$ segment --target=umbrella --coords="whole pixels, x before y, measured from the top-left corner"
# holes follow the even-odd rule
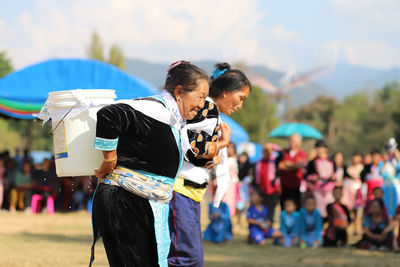
[[[300,123],[288,123],[280,125],[276,128],[270,133],[269,137],[274,138],[272,137],[279,138],[286,138],[294,134],[298,134],[305,138],[318,139],[322,139],[323,137],[321,133],[313,127],[306,124]]]

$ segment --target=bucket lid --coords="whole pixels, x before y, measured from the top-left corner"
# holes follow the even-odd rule
[[[51,118],[55,121],[59,121],[68,118],[72,118],[79,115],[86,110],[91,108],[114,103],[116,97],[115,90],[103,89],[75,89],[77,90],[61,91],[53,92],[49,93],[49,96],[42,108],[39,114],[33,114],[44,121],[43,124]]]
[[[89,105],[95,103],[95,105],[106,104],[112,103],[116,97],[115,90],[105,89],[77,89],[75,90],[60,91],[50,92],[47,101],[47,106],[50,108],[55,108],[70,107],[74,106],[78,104],[85,105]]]

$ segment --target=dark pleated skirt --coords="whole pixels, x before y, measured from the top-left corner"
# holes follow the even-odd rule
[[[92,218],[94,239],[92,249],[92,254],[89,267],[94,259],[94,245],[97,240],[102,237],[108,260],[111,267],[133,266],[148,267],[158,266],[158,261],[157,246],[154,227],[154,218],[151,206],[148,200],[133,194],[120,187],[100,183],[98,186],[94,195],[92,211]]]

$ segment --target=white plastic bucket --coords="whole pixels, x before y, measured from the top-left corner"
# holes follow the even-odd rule
[[[103,158],[102,152],[94,149],[94,142],[96,130],[97,111],[104,106],[114,103],[116,97],[115,90],[97,89],[87,89],[83,90],[80,89],[76,90],[51,92],[45,104],[48,110],[49,115],[52,120],[52,129],[55,159],[57,177],[81,176],[94,175],[94,169],[99,168],[102,162]]]

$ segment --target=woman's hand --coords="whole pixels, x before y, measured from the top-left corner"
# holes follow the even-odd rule
[[[265,231],[267,231],[269,229],[269,225],[268,222],[262,222],[260,225],[261,229]]]
[[[95,174],[98,179],[102,179],[109,174],[112,173],[116,166],[117,162],[117,154],[116,150],[112,150],[114,151],[103,151],[104,160],[101,165],[99,169],[95,169]]]
[[[212,161],[208,161],[206,164],[203,168],[206,168],[211,170],[215,168],[216,166],[216,165],[220,164],[220,159],[218,155],[214,157]]]
[[[400,161],[400,153],[399,149],[396,149],[394,152],[394,154],[397,160]]]
[[[221,136],[218,142],[218,149],[221,149],[228,146],[230,141],[231,134],[231,130],[229,126],[225,123],[221,121],[219,125],[221,129]]]

